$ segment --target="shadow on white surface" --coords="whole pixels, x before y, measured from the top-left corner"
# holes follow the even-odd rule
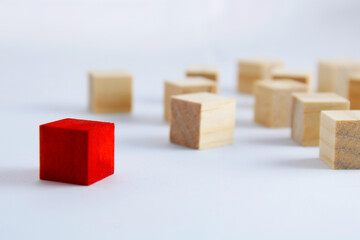
[[[236,127],[244,128],[248,129],[252,129],[256,128],[259,129],[262,127],[254,122],[254,121],[246,119],[236,119]]]
[[[321,159],[317,158],[302,158],[300,159],[290,159],[282,160],[275,162],[275,165],[281,167],[287,168],[306,169],[321,169],[328,170],[330,169]]]
[[[0,188],[3,187],[11,187],[23,185],[33,185],[33,184],[38,182],[39,180],[39,170],[35,168],[4,168],[0,169]]]
[[[246,141],[256,144],[262,145],[277,146],[297,146],[301,148],[303,146],[301,146],[293,140],[292,140],[290,136],[289,137],[285,136],[273,136],[275,137],[271,137],[252,139],[251,138]]]

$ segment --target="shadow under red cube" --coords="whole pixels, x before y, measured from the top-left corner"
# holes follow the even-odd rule
[[[72,119],[65,119],[41,125],[40,126],[40,179],[83,185],[89,185],[98,181],[114,173],[114,124],[103,122]]]

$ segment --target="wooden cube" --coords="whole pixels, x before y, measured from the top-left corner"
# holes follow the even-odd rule
[[[350,101],[350,108],[353,109],[360,109],[360,74],[354,74],[356,75],[351,75],[349,79],[349,89],[348,98]]]
[[[350,104],[348,100],[334,93],[293,93],[293,100],[292,123],[291,125],[292,129],[291,134],[293,139],[300,144],[304,146],[319,146],[320,115],[321,111],[326,110],[349,110]]]
[[[90,85],[90,108],[92,112],[97,113],[126,113],[131,112],[132,106],[132,78],[131,74],[126,71],[121,70],[105,71],[92,71],[89,73]]]
[[[253,58],[248,59],[243,59],[238,62],[238,92],[252,94],[254,91],[255,83],[256,81],[270,79],[272,70],[276,68],[282,67],[284,66],[283,62],[279,60],[267,59]]]
[[[171,118],[171,97],[174,95],[191,93],[204,92],[217,93],[217,84],[216,82],[203,77],[189,77],[182,80],[177,80],[165,81],[164,92],[164,119],[169,122]]]
[[[190,94],[178,95],[172,97],[171,102],[171,114],[170,141],[174,143],[196,149],[203,149],[217,147],[232,144],[234,135],[235,117],[235,109],[236,103],[235,99],[228,98],[210,93],[194,93]]]
[[[114,173],[114,124],[102,122],[73,119],[65,119],[41,125],[40,128],[40,179],[83,185],[89,185],[106,177]]]
[[[360,62],[350,59],[330,59],[326,60],[320,60],[318,64],[318,92],[334,92],[344,97],[348,97],[348,93],[349,89],[348,82],[349,76],[355,73],[360,71]]]
[[[255,88],[255,95],[254,118],[255,122],[263,125],[269,127],[290,127],[291,123],[292,101],[292,93],[297,92],[307,92],[307,85],[293,80],[283,80],[281,81],[258,81]]]
[[[320,143],[320,158],[334,169],[360,169],[360,131],[359,133],[360,125],[360,111],[348,111],[323,111],[321,114]]]
[[[271,78],[274,80],[292,79],[293,80],[306,84],[308,88],[308,92],[309,91],[312,89],[313,79],[313,73],[309,71],[298,70],[288,69],[283,68],[281,69],[274,69],[271,74]]]
[[[219,74],[219,70],[217,67],[213,66],[209,66],[203,65],[204,66],[198,65],[192,65],[194,66],[189,66],[186,70],[186,76],[189,77],[204,77],[211,80],[216,81],[218,81]]]

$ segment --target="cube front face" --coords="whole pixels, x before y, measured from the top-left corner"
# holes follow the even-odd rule
[[[46,124],[40,126],[40,179],[45,180],[56,181],[81,185],[89,185],[106,177],[114,173],[114,125],[110,123],[106,123],[71,119],[66,119]],[[83,121],[85,126],[88,122],[92,122],[90,128],[80,126]]]
[[[334,169],[360,169],[359,141],[360,137],[359,131],[360,127],[360,111],[323,111],[321,117],[320,144],[320,158],[331,167]]]
[[[171,97],[175,95],[182,94],[192,93],[203,92],[217,93],[217,84],[214,82],[210,80],[205,79],[195,77],[197,78],[190,78],[185,80],[177,81],[169,81],[165,82],[164,93],[164,118],[167,122],[171,120]],[[189,83],[190,80],[192,84],[187,84]]]
[[[312,84],[313,80],[313,74],[309,72],[300,71],[296,71],[283,69],[276,69],[272,74],[272,79],[277,80],[288,80],[290,79],[298,82],[303,83],[307,85],[307,91],[310,91],[311,89]]]
[[[193,65],[195,66],[189,66],[186,70],[186,76],[189,77],[203,77],[207,79],[209,79],[213,81],[218,81],[219,73],[219,71],[217,67],[213,66],[197,66]]]
[[[126,73],[102,74],[90,73],[90,107],[92,112],[97,113],[126,113],[131,112],[132,106],[132,79],[131,75]]]
[[[254,60],[243,60],[238,63],[238,92],[252,94],[254,91],[256,81],[270,79],[271,75],[270,74],[273,69],[281,67],[284,65],[281,61],[269,60],[264,61],[264,60],[260,61]]]
[[[172,112],[172,117],[170,133],[170,141],[177,144],[196,149],[204,149],[228,145],[232,143],[235,123],[235,100],[232,99],[209,102],[201,102],[201,99],[202,94],[196,96],[199,96],[200,102],[197,102],[187,99],[187,95],[179,95],[173,98],[171,102]]]
[[[326,110],[348,110],[350,106],[349,101],[335,94],[317,93],[313,94],[307,94],[303,95],[299,94],[293,94],[293,108],[291,128],[292,128],[292,137],[295,141],[304,146],[319,146],[320,132],[320,119],[321,111]],[[330,99],[333,98],[333,101]]]
[[[282,81],[261,81],[256,84],[255,97],[254,120],[258,123],[263,125],[267,127],[271,127],[275,128],[280,127],[291,127],[292,97],[292,92],[306,92],[307,88],[306,84],[299,83],[292,80],[284,80]]]
[[[171,99],[171,118],[170,137],[170,141],[177,144],[196,149],[200,149],[200,128],[201,108],[201,104],[188,102],[175,99]]]

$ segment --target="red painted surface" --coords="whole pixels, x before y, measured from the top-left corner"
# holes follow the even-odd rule
[[[65,119],[41,125],[40,126],[40,179],[83,185],[89,185],[106,177],[114,173],[114,124],[102,122],[73,119]]]

